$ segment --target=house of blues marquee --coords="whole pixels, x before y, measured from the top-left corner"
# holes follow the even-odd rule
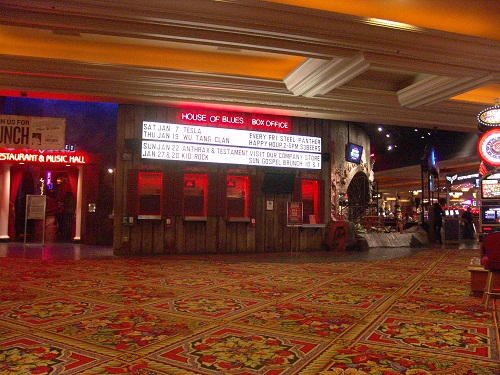
[[[114,250],[117,255],[279,252],[321,250],[327,224],[342,217],[339,201],[360,198],[364,204],[370,195],[370,184],[372,169],[367,136],[354,125],[343,122],[201,108],[174,108],[138,105],[120,105],[118,109],[117,132],[117,159],[115,179],[115,193]],[[361,188],[350,194],[350,186],[353,181],[362,181]]]

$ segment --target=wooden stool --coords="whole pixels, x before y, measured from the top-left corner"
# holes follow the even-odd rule
[[[483,301],[486,308],[489,306],[489,300],[491,296],[500,296],[500,292],[492,292],[495,284],[494,280],[496,275],[500,274],[500,232],[495,232],[487,235],[483,238],[482,252],[484,255],[481,261],[484,268],[488,273],[483,295]]]
[[[483,295],[483,301],[485,308],[489,308],[489,301],[491,296],[500,296],[500,291],[496,292],[493,292],[495,283],[494,281],[495,277],[500,275],[500,270],[489,270],[488,273],[484,290]]]

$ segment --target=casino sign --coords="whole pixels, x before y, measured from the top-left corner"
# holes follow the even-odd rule
[[[500,127],[500,107],[496,102],[495,106],[487,108],[481,111],[478,115],[478,129],[481,131],[486,131],[495,128]]]
[[[500,128],[499,128],[486,131],[480,138],[477,146],[479,155],[484,162],[492,166],[499,167],[500,165]]]

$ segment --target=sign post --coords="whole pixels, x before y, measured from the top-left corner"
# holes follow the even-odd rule
[[[290,227],[295,228],[298,232],[303,223],[303,202],[287,202],[287,226]],[[295,252],[292,245],[291,247],[291,253]]]
[[[39,220],[43,220],[42,245],[43,247],[45,240],[45,230],[46,222],[45,224],[46,216],[46,195],[26,195],[26,209],[25,220],[24,241],[24,245],[26,245],[27,233],[27,221],[30,219]]]

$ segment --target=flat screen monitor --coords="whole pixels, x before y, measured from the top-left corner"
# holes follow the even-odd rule
[[[349,142],[346,147],[346,159],[347,161],[352,162],[358,164],[360,163],[363,151],[363,146],[362,146],[352,143]]]
[[[485,206],[481,207],[482,224],[496,224],[500,223],[500,206]]]
[[[262,187],[262,191],[266,193],[281,194],[289,194],[293,193],[295,185],[295,174],[277,173],[267,172],[264,177],[264,179]]]
[[[481,192],[482,198],[500,198],[500,184],[498,183],[492,183],[490,179],[489,181],[484,181],[481,185]]]

